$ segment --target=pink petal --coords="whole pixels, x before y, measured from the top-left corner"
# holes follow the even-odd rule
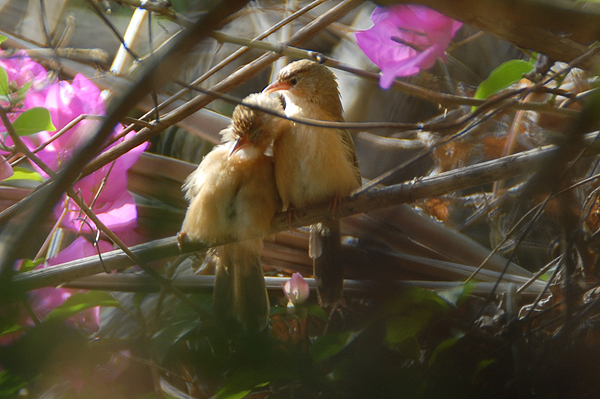
[[[4,180],[10,177],[14,174],[12,167],[2,155],[0,155],[0,181]]]
[[[305,280],[300,273],[294,273],[290,279],[285,283],[283,287],[284,293],[288,299],[289,303],[295,306],[304,303],[308,299],[310,292],[309,285]]]
[[[377,7],[372,14],[373,27],[365,31],[360,31],[355,34],[358,45],[363,51],[381,70],[380,86],[385,89],[389,88],[396,77],[414,75],[422,69],[430,68],[438,58],[445,59],[445,50],[462,24],[426,7],[417,5],[397,5],[389,8]]]

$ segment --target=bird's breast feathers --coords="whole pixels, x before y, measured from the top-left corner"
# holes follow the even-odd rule
[[[278,187],[285,206],[288,202],[297,207],[305,206],[310,204],[329,200],[336,196],[345,196],[358,187],[355,166],[348,161],[348,150],[340,139],[340,131],[333,129],[311,127],[296,123],[287,136],[282,136],[275,146],[275,170]]]

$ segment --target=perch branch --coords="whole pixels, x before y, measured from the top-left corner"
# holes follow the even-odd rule
[[[382,188],[375,188],[356,196],[343,199],[336,217],[344,217],[376,209],[433,197],[526,173],[536,170],[536,166],[554,154],[558,147],[554,146],[547,146],[541,148],[470,166],[415,180],[405,183]],[[28,290],[48,286],[56,286],[83,277],[104,272],[103,266],[97,256],[23,273],[13,277],[14,286]],[[296,227],[308,225],[333,218],[329,202],[296,209],[297,218],[289,226],[286,212],[278,213],[273,220],[271,232],[275,233]],[[129,248],[132,252],[144,262],[165,258],[181,254],[174,236]],[[103,254],[103,264],[108,270],[122,269],[132,265],[131,260],[121,251],[117,250]],[[204,250],[210,247],[225,244],[225,242],[206,243],[202,242],[184,242],[183,251],[188,252]]]

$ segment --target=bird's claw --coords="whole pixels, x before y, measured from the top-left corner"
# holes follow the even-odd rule
[[[176,237],[177,245],[180,251],[183,252],[183,243],[185,240],[187,236],[187,234],[185,231],[181,231],[177,233]]]
[[[290,205],[287,209],[286,214],[286,220],[288,227],[289,231],[293,229],[292,224],[293,219],[299,221],[299,219],[294,206]]]

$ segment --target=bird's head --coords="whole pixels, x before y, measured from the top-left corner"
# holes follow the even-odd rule
[[[271,142],[278,137],[282,130],[285,119],[254,109],[239,104],[234,110],[232,118],[232,125],[225,131],[224,136],[225,141],[234,142],[230,152],[230,156],[240,150],[251,146],[263,153]],[[250,95],[243,100],[244,103],[275,111],[283,114],[283,106],[281,101],[278,97],[260,93]]]
[[[289,64],[280,71],[278,75],[277,80],[263,90],[263,93],[272,93],[278,91],[282,91],[291,102],[301,107],[308,103],[312,103],[320,107],[328,112],[337,119],[342,117],[342,109],[339,90],[335,74],[327,67],[314,61],[306,60],[300,60]]]

